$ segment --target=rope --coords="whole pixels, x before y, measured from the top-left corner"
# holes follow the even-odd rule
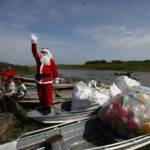
[[[50,107],[51,107],[57,110],[70,114],[72,114],[72,112],[69,112],[65,110],[57,108],[57,107],[51,105]]]

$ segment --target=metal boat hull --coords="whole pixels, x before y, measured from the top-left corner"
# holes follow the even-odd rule
[[[63,150],[105,150],[103,149],[112,150],[120,150],[118,149],[126,150],[128,149],[133,150],[144,146],[148,144],[150,144],[150,134],[139,136],[135,138],[131,139],[125,139],[116,134],[113,130],[107,127],[97,118],[91,118],[91,119],[71,124],[62,124],[58,126],[48,127],[50,128],[43,129],[25,134],[20,137],[17,142],[17,148],[18,150],[27,149],[37,150],[38,149],[43,150],[47,148],[51,148],[56,149],[60,148]],[[61,135],[63,138],[63,146],[62,144],[59,140],[48,142],[48,139],[52,139],[51,138],[56,136],[57,135]],[[68,147],[66,148],[63,147]]]

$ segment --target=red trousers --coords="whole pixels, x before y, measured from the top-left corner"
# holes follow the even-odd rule
[[[53,101],[52,90],[52,84],[38,84],[37,82],[37,86],[38,94],[40,100],[40,104],[43,106],[48,106],[53,105]]]

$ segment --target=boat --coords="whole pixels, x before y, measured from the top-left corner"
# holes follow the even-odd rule
[[[23,80],[23,82],[32,82],[30,83],[35,82],[35,79],[34,78],[24,77],[21,76],[20,78],[19,76],[16,78],[19,78]]]
[[[131,72],[115,72],[114,75],[119,75],[120,76],[124,75],[130,77],[134,74]]]
[[[52,84],[52,88],[58,90],[64,90],[73,89],[74,88],[74,84],[70,83],[60,83],[58,84]],[[36,90],[36,83],[24,82],[24,83],[27,87],[27,89],[32,89]]]
[[[134,138],[128,139],[122,137],[115,132],[110,128],[102,123],[97,117],[93,117],[93,118],[82,121],[74,122],[71,124],[67,123],[53,126],[38,130],[26,133],[22,135],[15,141],[4,145],[0,145],[0,150],[5,147],[6,148],[11,147],[11,150],[13,149],[13,145],[14,143],[14,147],[18,150],[23,150],[27,149],[34,150],[42,150],[46,149],[61,150],[111,150],[134,150],[150,144],[150,134],[141,135]]]
[[[37,110],[30,104],[32,103],[27,102],[27,101],[23,103],[20,102],[18,103],[10,97],[7,97],[7,103],[5,104],[10,112],[14,112],[14,109],[16,113],[19,114],[24,117],[25,116],[27,116],[32,119],[38,122],[46,124],[51,124],[66,123],[74,121],[84,120],[85,119],[90,118],[96,115],[97,113],[97,112],[101,106],[98,105],[94,103],[92,106],[90,106],[86,109],[74,111],[71,111],[71,99],[64,99],[64,100],[61,98],[62,97],[54,99],[54,104],[55,105],[51,106],[51,113],[47,115],[44,115]],[[39,108],[39,104],[37,103],[38,104],[38,108]],[[35,110],[32,109],[34,108]],[[55,100],[57,99],[57,101]]]
[[[57,91],[53,91],[53,101],[54,103],[63,102],[70,100],[71,100],[72,96],[72,94],[73,90],[69,89],[70,90],[62,90],[58,92]],[[27,97],[20,99],[22,100],[17,101],[22,104],[28,103],[35,104],[39,103],[39,98],[36,90],[28,90],[27,93]]]
[[[74,111],[71,111],[71,101],[65,101],[67,102],[57,103],[52,106],[51,107],[51,113],[47,115],[42,115],[38,110],[34,110],[27,113],[27,115],[28,117],[33,119],[39,122],[46,124],[50,124],[65,123],[76,121],[77,121],[89,118],[94,116],[98,113],[97,112],[101,106],[100,106],[96,104],[94,106],[94,104],[90,107],[86,109]]]
[[[18,101],[19,104],[39,104],[39,98],[37,97],[26,97],[28,98],[24,98]],[[54,105],[56,103],[62,102],[66,102],[71,100],[71,97],[65,97],[67,98],[59,97],[53,97],[53,101]]]
[[[98,103],[94,101],[91,103],[89,102],[90,104],[87,104],[87,105],[86,109],[84,105],[80,108],[72,110],[71,109],[71,102],[73,101],[66,101],[68,102],[64,102],[56,104],[53,106],[51,106],[51,113],[50,113],[47,115],[41,115],[43,114],[36,110],[33,110],[27,113],[27,115],[28,117],[33,119],[39,122],[46,124],[63,123],[75,121],[86,119],[92,117],[96,115],[97,111],[102,105],[104,103]],[[81,103],[81,101],[80,101],[77,103]],[[83,103],[88,103],[87,101]],[[63,97],[64,98],[63,94],[61,97]]]
[[[7,96],[6,98],[5,96],[5,102],[4,104],[2,103],[4,105],[3,107],[8,109],[5,111],[11,112],[15,114],[18,114],[22,116],[22,117],[26,117],[29,110],[30,111],[34,109],[36,109],[40,107],[39,100],[37,99],[38,100],[26,99],[27,100],[23,99],[18,101],[15,100],[11,97]],[[54,97],[53,98],[53,102],[54,106],[57,105],[63,105],[64,107],[65,103],[71,103],[71,99],[70,98]]]

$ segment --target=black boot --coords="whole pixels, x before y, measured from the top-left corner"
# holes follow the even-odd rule
[[[42,113],[42,115],[49,115],[47,114],[51,113],[51,107],[45,107],[45,108]]]
[[[41,114],[45,109],[44,105],[42,108],[37,109],[37,112],[38,110]]]

